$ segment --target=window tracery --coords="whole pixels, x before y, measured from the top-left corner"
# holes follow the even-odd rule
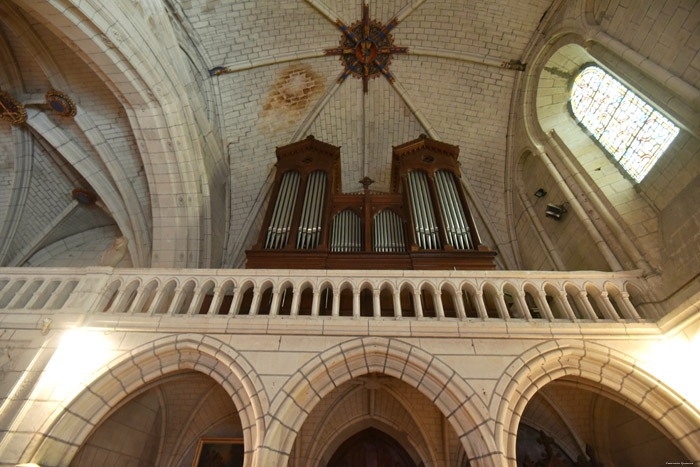
[[[571,93],[571,104],[574,115],[591,133],[636,182],[641,181],[679,133],[679,128],[649,104],[598,66],[589,66],[582,70],[574,81]]]

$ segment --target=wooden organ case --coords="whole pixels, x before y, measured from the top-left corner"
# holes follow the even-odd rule
[[[390,192],[377,192],[369,189],[371,179],[362,179],[364,191],[355,193],[342,193],[339,148],[316,140],[312,137],[277,149],[277,172],[270,201],[258,242],[247,253],[246,268],[335,269],[413,269],[472,270],[495,269],[494,259],[496,254],[480,242],[460,179],[458,147],[435,141],[423,136],[418,139],[393,148]]]

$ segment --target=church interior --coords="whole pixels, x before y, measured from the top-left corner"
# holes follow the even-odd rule
[[[0,466],[243,466],[590,467],[680,465],[700,462],[700,138],[700,3],[692,0],[113,0],[7,0],[0,2]]]

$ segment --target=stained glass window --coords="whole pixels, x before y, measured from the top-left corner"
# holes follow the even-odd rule
[[[641,181],[678,134],[680,129],[641,98],[600,68],[595,66],[590,66],[581,71],[574,81],[571,98],[573,112],[576,117],[610,153],[634,180]]]

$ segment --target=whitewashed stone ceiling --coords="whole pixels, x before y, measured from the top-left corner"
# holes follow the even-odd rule
[[[506,140],[511,94],[520,57],[551,2],[547,0],[514,1],[461,1],[428,0],[367,2],[369,18],[384,27],[392,22],[393,46],[408,48],[407,53],[393,54],[388,68],[392,81],[380,75],[369,80],[367,92],[363,92],[363,79],[343,75],[347,64],[337,55],[324,55],[324,50],[338,48],[345,37],[340,26],[351,28],[362,19],[363,1],[320,0],[231,2],[211,0],[181,2],[184,13],[193,25],[217,71],[222,104],[224,144],[228,147],[232,174],[230,241],[245,238],[240,230],[251,225],[250,219],[275,160],[274,148],[311,135],[341,147],[344,192],[360,190],[358,182],[365,175],[375,180],[374,190],[387,190],[392,146],[414,139],[423,133],[460,147],[465,179],[495,234],[506,238],[504,187]],[[238,251],[249,245],[238,244]]]
[[[367,2],[367,17],[393,37],[394,50],[383,74],[365,80],[348,72],[347,52],[330,55],[325,51],[348,45],[340,24],[351,28],[362,20],[364,1],[331,0],[165,0],[159,5],[134,0],[114,3],[113,7],[144,15],[134,19],[134,26],[147,20],[162,33],[163,47],[171,47],[172,31],[163,31],[162,13],[169,12],[176,32],[178,19],[196,39],[182,51],[202,54],[199,60],[189,60],[181,73],[194,75],[191,102],[206,100],[203,107],[222,146],[210,150],[224,152],[230,168],[230,215],[226,266],[241,265],[233,262],[250,243],[266,185],[273,170],[276,148],[311,135],[341,148],[344,191],[359,191],[358,181],[366,175],[375,180],[374,190],[388,190],[391,147],[425,134],[460,147],[464,177],[478,209],[498,243],[507,243],[504,190],[506,139],[510,102],[519,60],[551,0],[381,0]],[[171,245],[161,260],[154,255],[155,264],[184,264],[188,261],[172,259],[189,240],[191,232],[202,230],[192,242],[205,249],[206,236],[220,237],[224,228],[212,233],[198,227],[197,212],[185,220],[166,194],[161,197],[158,178],[165,169],[149,158],[155,174],[150,180],[144,172],[144,154],[151,146],[137,144],[131,113],[78,52],[76,46],[51,27],[46,17],[36,19],[33,2],[17,0],[18,9],[11,2],[1,3],[0,41],[13,56],[13,71],[6,67],[0,74],[2,87],[28,103],[55,87],[67,91],[82,111],[73,121],[58,120],[49,113],[34,111],[24,132],[40,137],[36,144],[16,145],[18,130],[3,128],[0,164],[9,170],[0,177],[0,211],[6,248],[4,264],[63,236],[105,226],[109,219],[88,217],[70,210],[70,189],[77,183],[62,173],[60,165],[67,157],[101,199],[112,199],[111,213],[136,254],[135,265],[149,265],[152,244]],[[42,214],[39,224],[55,226],[27,244],[19,235],[31,228],[21,211],[41,204],[40,193],[50,193],[59,206]],[[27,198],[19,205],[11,189],[21,184]],[[45,185],[32,187],[42,169],[47,175]],[[16,72],[21,83],[12,86],[10,74]],[[30,177],[31,164],[18,164],[29,159],[38,165]],[[159,94],[163,108],[172,97]],[[214,203],[193,196],[191,203]],[[203,251],[201,266],[210,259]],[[169,69],[153,63],[152,70]],[[163,64],[173,57],[163,55]]]
[[[151,217],[149,192],[141,161],[124,110],[108,89],[83,60],[41,22],[10,2],[2,2],[0,6],[0,89],[25,107],[26,121],[18,125],[3,124],[0,147],[3,172],[0,183],[0,266],[24,266],[32,255],[54,243],[81,233],[85,241],[90,241],[90,233],[110,226],[115,236],[126,235],[130,240],[130,249],[141,265],[148,264],[150,258],[147,220]],[[133,236],[130,215],[124,207],[126,199],[144,220],[140,242]],[[76,187],[92,193],[98,202],[89,206],[82,205],[73,198],[72,192]],[[46,94],[50,91],[59,97],[72,113],[63,115],[48,105]],[[70,251],[65,257],[70,266]],[[93,254],[99,262],[100,251]]]

